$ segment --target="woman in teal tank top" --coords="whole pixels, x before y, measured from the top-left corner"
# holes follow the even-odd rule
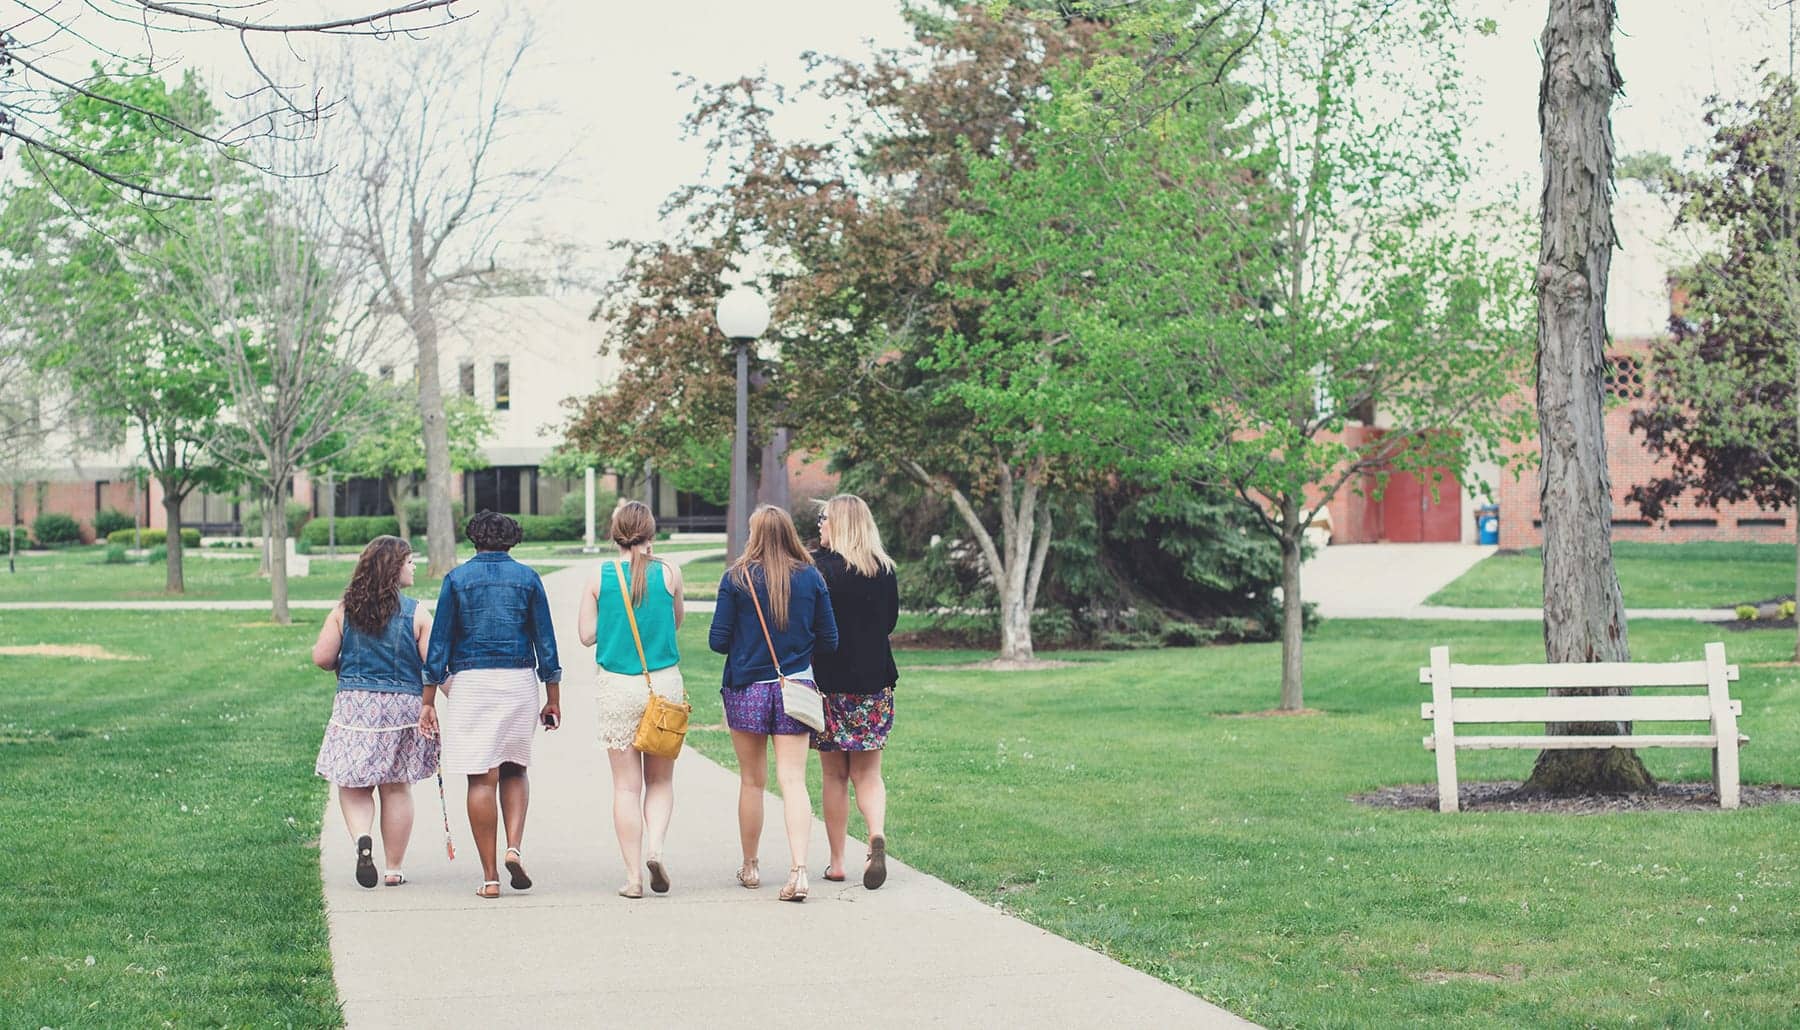
[[[653,556],[656,522],[648,507],[636,501],[623,503],[614,513],[609,534],[619,549],[617,558],[602,563],[587,583],[578,622],[583,644],[595,646],[600,737],[607,750],[613,781],[613,816],[627,879],[619,894],[630,899],[643,897],[642,866],[649,869],[652,891],[665,894],[671,886],[661,852],[672,813],[674,760],[640,752],[632,746],[651,691],[675,701],[686,700],[680,669],[677,633],[684,616],[683,582],[678,568]],[[627,612],[628,599],[642,643],[642,661]]]

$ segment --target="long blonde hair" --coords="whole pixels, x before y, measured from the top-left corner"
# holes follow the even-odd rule
[[[864,577],[874,577],[880,573],[894,571],[895,563],[883,548],[878,528],[866,503],[858,496],[846,493],[834,496],[823,503],[823,510],[830,527],[830,549],[844,558],[849,567]]]
[[[612,516],[609,534],[614,543],[631,555],[630,592],[633,608],[642,607],[647,590],[647,567],[655,559],[645,560],[639,549],[652,542],[656,534],[656,520],[647,505],[637,501],[627,501],[617,507]]]
[[[757,507],[750,517],[748,539],[743,552],[730,569],[735,583],[747,592],[755,591],[749,569],[753,565],[762,567],[769,603],[769,615],[778,629],[787,629],[791,581],[795,570],[814,564],[804,547],[790,515],[784,509],[766,504]]]

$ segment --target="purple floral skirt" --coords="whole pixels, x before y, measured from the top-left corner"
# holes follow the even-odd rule
[[[780,680],[758,682],[738,688],[725,687],[721,691],[727,724],[732,730],[767,735],[811,734],[810,728],[787,715],[782,701]],[[793,678],[793,682],[814,686],[813,680]]]
[[[371,787],[386,783],[413,783],[430,777],[438,768],[439,744],[417,731],[422,701],[418,695],[350,689],[341,689],[335,695],[332,712],[314,769],[318,775],[341,787]]]
[[[824,732],[813,735],[812,747],[821,752],[882,750],[892,726],[894,715],[894,688],[890,686],[876,694],[822,693],[826,727]]]

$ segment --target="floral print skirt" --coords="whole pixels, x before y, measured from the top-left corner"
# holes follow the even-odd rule
[[[892,726],[894,715],[894,688],[890,686],[876,694],[823,693],[826,728],[823,732],[813,734],[812,746],[821,752],[882,750]]]
[[[428,778],[438,769],[439,743],[422,735],[418,729],[421,706],[420,695],[343,688],[335,693],[333,709],[315,766],[315,773],[337,785],[347,787],[371,787],[389,783],[412,783]]]

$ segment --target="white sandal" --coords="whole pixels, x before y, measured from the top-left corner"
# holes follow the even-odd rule
[[[383,879],[384,885],[390,887],[396,887],[404,884],[408,882],[403,872],[398,869],[389,869],[384,872]]]
[[[500,896],[500,881],[496,880],[485,880],[475,893],[479,897],[485,900],[497,900]],[[494,892],[490,895],[486,889],[490,886],[495,888]]]

